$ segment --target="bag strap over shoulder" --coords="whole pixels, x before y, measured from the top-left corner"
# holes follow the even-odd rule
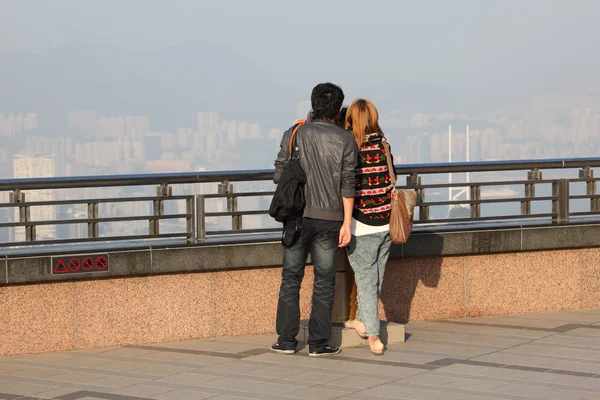
[[[298,120],[295,127],[290,136],[290,138],[288,147],[288,151],[291,158],[293,147],[293,145],[294,139],[298,130],[302,125],[306,123],[306,121],[304,120]]]
[[[396,186],[396,176],[394,167],[392,163],[392,160],[390,147],[387,141],[382,141],[382,145],[384,146],[386,153],[387,164],[388,168],[388,172],[390,176],[393,185]]]

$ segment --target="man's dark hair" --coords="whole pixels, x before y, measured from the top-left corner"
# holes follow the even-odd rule
[[[315,120],[320,119],[324,119],[331,120],[336,119],[340,112],[344,99],[344,93],[340,87],[331,83],[321,83],[314,87],[311,97],[311,105],[314,113],[313,117]]]

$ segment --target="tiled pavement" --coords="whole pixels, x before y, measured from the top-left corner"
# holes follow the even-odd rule
[[[117,399],[353,399],[357,400],[386,399],[600,399],[600,309],[508,316],[476,318],[449,321],[411,323],[405,328],[409,337],[405,344],[391,345],[383,357],[372,356],[367,348],[346,348],[340,356],[327,359],[308,358],[306,349],[293,356],[272,354],[266,349],[275,336],[210,339],[120,348],[109,348],[37,355],[0,357],[0,399],[60,399],[64,400]]]

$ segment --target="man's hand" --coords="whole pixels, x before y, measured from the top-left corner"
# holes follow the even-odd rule
[[[351,228],[350,224],[343,224],[340,230],[339,237],[339,247],[344,247],[348,245],[351,239]]]
[[[347,198],[343,197],[342,200],[343,202],[344,218],[342,226],[340,230],[339,239],[339,247],[345,247],[350,242],[351,238],[351,234],[352,212],[354,204],[354,197]]]

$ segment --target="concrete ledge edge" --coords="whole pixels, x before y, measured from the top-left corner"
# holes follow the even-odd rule
[[[235,244],[197,245],[177,245],[154,248],[150,247],[135,249],[111,249],[103,252],[97,248],[90,249],[89,253],[80,247],[70,254],[53,251],[49,254],[39,254],[28,256],[0,256],[0,286],[19,284],[58,282],[143,276],[180,273],[208,272],[277,267],[281,265],[283,254],[280,242],[269,241],[265,242]],[[437,233],[415,232],[405,245],[393,245],[391,257],[396,258],[428,257],[437,256],[459,256],[590,248],[600,247],[600,224],[508,228],[481,230],[441,232]],[[105,272],[55,275],[51,271],[51,257],[105,253],[109,255],[109,270]]]

